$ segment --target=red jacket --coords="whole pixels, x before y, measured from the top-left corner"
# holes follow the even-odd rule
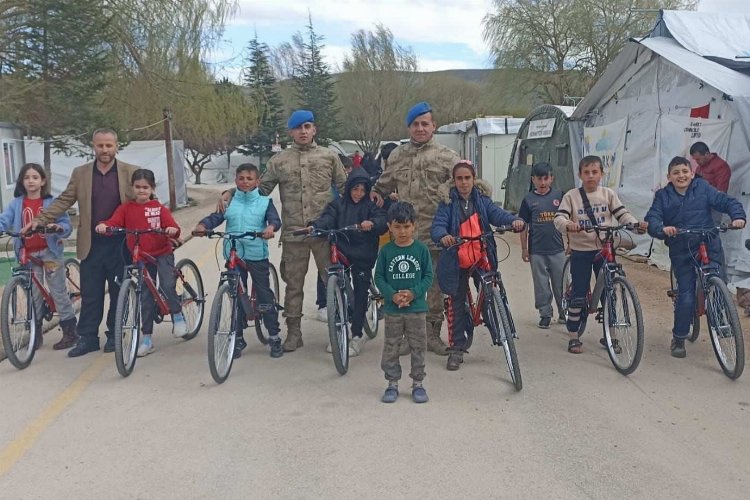
[[[144,204],[139,204],[133,200],[119,206],[110,219],[101,222],[109,227],[114,227],[130,229],[161,229],[169,227],[175,227],[179,230],[175,237],[180,236],[179,227],[169,210],[156,200],[151,200]],[[140,250],[154,257],[173,253],[173,248],[167,235],[154,234],[142,234],[140,238]],[[127,245],[132,253],[134,245],[134,235],[127,235]]]
[[[711,160],[705,165],[697,167],[695,173],[703,177],[707,182],[718,190],[725,193],[727,192],[731,175],[731,170],[728,164],[716,154],[712,152]]]

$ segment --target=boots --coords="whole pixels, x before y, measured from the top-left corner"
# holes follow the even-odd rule
[[[76,317],[69,319],[60,321],[60,325],[63,335],[61,340],[52,346],[54,350],[60,350],[67,349],[74,346],[78,342],[77,325]]]
[[[43,329],[42,331],[43,324],[41,320],[37,320],[35,323],[35,329],[36,327],[35,333],[34,346],[34,350],[41,348],[43,344]]]
[[[286,318],[287,332],[287,336],[282,346],[284,352],[294,352],[298,348],[303,347],[303,344],[301,330],[301,317],[294,318],[288,317]]]
[[[442,326],[442,321],[431,322],[427,321],[427,350],[441,356],[446,356],[449,354],[449,350],[440,337],[440,333]]]

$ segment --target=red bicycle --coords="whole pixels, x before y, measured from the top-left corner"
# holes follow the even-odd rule
[[[35,234],[49,234],[61,232],[61,230],[40,227],[24,234],[6,231],[0,233],[0,236],[9,236],[20,239],[19,266],[13,269],[13,276],[5,286],[0,304],[0,329],[6,356],[14,367],[21,369],[27,368],[33,359],[35,351],[34,347],[35,341],[42,332],[38,327],[41,323],[41,319],[51,320],[56,311],[56,306],[46,285],[33,271],[33,266],[44,267],[43,261],[27,252],[24,239]],[[36,288],[41,298],[41,310],[34,306],[33,288]],[[80,300],[80,293],[71,293],[71,300]],[[66,260],[66,282],[71,280]],[[72,280],[68,285],[69,290],[73,284]]]
[[[132,264],[126,266],[117,301],[114,335],[115,345],[115,358],[118,371],[125,378],[133,372],[142,329],[141,296],[148,288],[156,303],[157,307],[154,323],[161,323],[170,313],[165,296],[149,273],[145,270],[146,264],[156,264],[156,259],[140,250],[140,235],[149,233],[165,234],[162,229],[131,230],[120,228],[108,228],[107,232],[113,234],[128,234],[134,236],[134,247],[132,253]],[[186,258],[179,261],[173,269],[177,278],[176,290],[189,332],[181,338],[189,341],[197,335],[203,320],[205,297],[202,279],[197,266],[192,260]]]

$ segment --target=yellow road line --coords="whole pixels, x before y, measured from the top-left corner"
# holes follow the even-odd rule
[[[36,419],[32,422],[12,441],[0,452],[0,478],[4,476],[25,454],[34,444],[40,436],[68,406],[72,404],[101,373],[107,364],[111,363],[111,355],[101,355],[89,367],[46,407]],[[216,250],[212,249],[207,251],[197,259],[196,265],[200,266]]]
[[[31,447],[39,437],[64,410],[79,397],[82,392],[100,375],[106,365],[111,364],[111,355],[101,355],[98,359],[87,368],[75,381],[56,397],[54,401],[43,410],[40,415],[23,430],[0,454],[0,477],[4,476],[23,456]]]

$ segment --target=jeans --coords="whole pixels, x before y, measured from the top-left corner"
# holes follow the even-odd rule
[[[588,314],[588,311],[582,311],[590,286],[592,270],[597,277],[604,262],[600,255],[598,250],[588,251],[580,251],[572,250],[570,257],[570,265],[572,280],[572,296],[569,303],[568,310],[568,319],[566,325],[568,333],[576,332],[580,329],[581,317],[582,314]]]
[[[43,267],[33,265],[33,271],[37,279],[42,283],[46,282],[47,287],[61,322],[75,318],[75,313],[66,286],[66,277],[65,268],[62,260],[55,257],[53,253],[47,248],[32,254],[35,257],[41,259],[44,263]],[[37,319],[41,322],[41,315],[43,300],[42,295],[37,286],[32,286],[32,293],[34,301],[34,306],[37,313]]]

